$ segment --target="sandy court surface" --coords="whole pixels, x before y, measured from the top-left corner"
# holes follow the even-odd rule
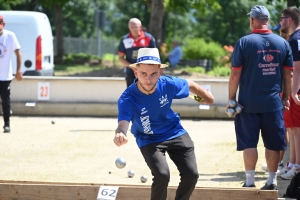
[[[94,118],[72,117],[29,117],[13,116],[11,119],[11,134],[0,133],[0,148],[1,152],[0,163],[0,180],[29,181],[64,182],[85,183],[128,184],[141,185],[151,185],[151,174],[136,144],[132,134],[128,132],[129,142],[125,145],[117,148],[112,141],[117,123],[117,118]],[[242,152],[236,152],[234,125],[233,121],[193,120],[182,120],[182,124],[187,130],[191,136],[195,144],[195,148],[200,176],[197,186],[212,187],[240,187],[245,179],[242,156]],[[261,141],[258,148],[259,156],[256,173],[256,186],[259,187],[263,186],[268,175],[261,170],[261,165],[265,163],[264,158],[264,149]],[[179,174],[175,166],[167,157],[171,172],[171,178],[170,185],[177,186],[179,181]],[[126,167],[122,169],[115,168],[115,161],[117,157],[122,157],[126,159],[127,163]],[[127,171],[131,169],[135,171],[135,175],[132,179],[127,177]],[[145,183],[141,183],[140,178],[142,174],[148,176],[148,181]],[[56,124],[51,124],[53,119]]]

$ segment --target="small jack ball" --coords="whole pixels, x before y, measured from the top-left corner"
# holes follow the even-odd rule
[[[55,124],[55,121],[53,120],[50,122],[53,124]]]

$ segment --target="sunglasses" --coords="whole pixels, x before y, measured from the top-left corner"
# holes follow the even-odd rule
[[[284,17],[280,17],[280,21],[282,21],[282,19],[286,18],[290,18],[287,16],[282,16]]]

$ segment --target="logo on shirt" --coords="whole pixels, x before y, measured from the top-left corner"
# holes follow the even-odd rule
[[[140,43],[142,46],[145,45],[145,40],[143,39],[139,41],[141,42]]]
[[[127,38],[123,40],[124,47],[127,49],[132,47],[134,43],[134,40],[131,38]]]
[[[148,112],[148,109],[147,111],[145,107],[141,109],[141,115],[142,115]]]
[[[140,117],[140,119],[142,124],[143,130],[145,134],[153,134],[153,131],[151,129],[151,124],[149,118],[149,116],[144,116]]]
[[[4,58],[6,54],[7,50],[7,49],[1,42],[0,45],[0,58]]]
[[[270,45],[269,42],[266,42],[266,46],[269,46]]]
[[[163,96],[160,98],[159,99],[161,106],[159,107],[162,107],[169,103],[168,99],[167,98],[167,94],[164,96]]]
[[[264,56],[263,59],[267,62],[271,62],[274,58],[271,54],[268,54]]]

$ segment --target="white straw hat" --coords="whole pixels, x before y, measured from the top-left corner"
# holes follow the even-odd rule
[[[128,65],[130,66],[128,67],[135,68],[137,64],[156,64],[160,65],[160,68],[165,68],[169,66],[165,64],[161,64],[161,62],[159,52],[157,48],[140,48],[138,51],[138,55],[136,63]]]

